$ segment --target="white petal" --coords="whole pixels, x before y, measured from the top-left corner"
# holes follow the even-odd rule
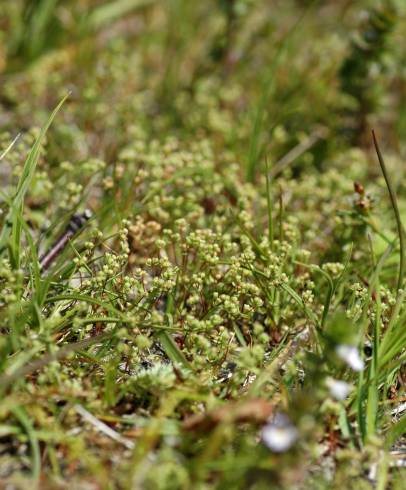
[[[362,371],[364,367],[364,362],[360,355],[358,350],[355,346],[342,344],[342,345],[337,346],[336,351],[337,355],[343,360],[355,371]]]
[[[331,378],[327,378],[326,380],[326,384],[329,390],[331,395],[338,400],[345,400],[347,397],[352,387],[351,385],[344,381]]]
[[[274,452],[284,452],[292,447],[298,438],[298,431],[289,420],[287,417],[281,414],[277,414],[273,420],[263,427],[261,434],[261,438],[265,445]]]

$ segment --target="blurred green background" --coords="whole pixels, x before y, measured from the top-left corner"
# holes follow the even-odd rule
[[[264,153],[276,162],[299,143],[309,144],[305,165],[299,159],[293,170],[300,173],[308,164],[322,168],[338,147],[370,146],[370,127],[375,127],[393,152],[403,152],[406,132],[405,87],[406,70],[404,42],[406,4],[402,1],[211,0],[202,2],[186,0],[74,0],[15,0],[0,2],[0,120],[5,129],[22,128],[41,123],[44,114],[68,91],[72,92],[64,117],[67,125],[62,143],[54,138],[56,157],[60,158],[69,138],[76,143],[68,150],[81,159],[90,155],[109,160],[116,158],[117,149],[128,140],[128,125],[135,121],[152,134],[171,131],[185,135],[198,134],[209,135],[238,155],[244,166],[243,172],[249,180],[254,180]]]

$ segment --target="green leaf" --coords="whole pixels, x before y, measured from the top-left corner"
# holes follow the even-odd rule
[[[191,370],[191,366],[169,333],[165,331],[161,331],[156,334],[158,339],[162,346],[162,347],[169,358],[172,362],[183,365],[183,366]]]
[[[403,415],[400,419],[399,421],[398,421],[393,425],[391,427],[387,432],[386,443],[387,448],[389,448],[401,437],[406,433],[406,415]]]
[[[12,201],[11,206],[0,235],[0,254],[8,246],[10,251],[10,259],[14,268],[18,269],[20,265],[21,239],[22,227],[22,216],[24,204],[24,199],[32,180],[39,159],[40,153],[45,135],[59,110],[69,95],[68,93],[59,103],[51,114],[48,120],[41,130],[25,162],[21,176],[18,183],[15,195]]]
[[[37,436],[32,424],[25,411],[21,406],[12,407],[12,411],[15,417],[26,432],[31,447],[32,473],[32,477],[35,482],[38,482],[39,480],[41,469],[41,460],[40,449]]]
[[[154,3],[154,0],[116,0],[101,5],[93,10],[86,20],[87,26],[88,26],[94,29],[98,29],[124,16],[129,14],[134,10],[148,6]]]

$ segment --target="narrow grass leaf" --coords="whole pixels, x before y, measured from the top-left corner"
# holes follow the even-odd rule
[[[25,431],[27,435],[31,448],[32,479],[37,483],[39,480],[41,469],[41,462],[40,449],[37,436],[31,422],[28,417],[24,409],[20,406],[17,406],[12,409],[12,411],[15,417],[19,422]]]
[[[40,153],[45,135],[56,115],[69,95],[68,93],[59,103],[53,111],[45,125],[42,128],[34,144],[29,153],[24,165],[21,176],[18,183],[15,195],[12,202],[12,206],[7,216],[2,230],[0,236],[0,252],[9,244],[10,234],[11,236],[12,259],[14,268],[19,268],[20,264],[20,255],[22,222],[19,216],[20,212],[22,215],[25,195],[30,185],[39,159]]]
[[[397,284],[397,294],[399,297],[399,291],[401,288],[403,283],[405,262],[404,261],[404,232],[399,210],[398,205],[396,194],[390,177],[387,171],[385,163],[378,144],[376,136],[374,131],[372,131],[372,135],[374,144],[378,159],[381,169],[383,175],[389,192],[391,203],[395,217],[396,221],[397,229],[399,240],[399,270]]]

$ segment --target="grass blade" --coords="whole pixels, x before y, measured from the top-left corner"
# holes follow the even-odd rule
[[[406,433],[406,416],[405,414],[402,418],[393,425],[391,427],[387,433],[386,436],[386,447],[389,449],[396,441],[398,439],[404,434]]]
[[[5,157],[15,144],[18,140],[20,136],[20,134],[19,132],[16,136],[8,146],[3,152],[0,156],[0,160],[1,160]]]
[[[31,422],[26,414],[24,408],[17,406],[12,409],[14,415],[24,429],[26,433],[30,443],[31,448],[32,468],[32,477],[35,482],[38,482],[39,480],[41,469],[41,464],[40,449],[37,436],[33,427],[32,426]]]
[[[268,237],[269,245],[271,252],[273,249],[273,242],[274,238],[273,225],[273,204],[272,187],[268,159],[266,159],[266,182],[267,200],[268,222]]]
[[[374,144],[378,159],[381,169],[383,175],[389,192],[391,203],[395,216],[396,221],[400,247],[399,248],[399,271],[397,285],[397,296],[399,296],[399,291],[402,286],[404,274],[404,233],[399,211],[396,194],[391,180],[389,175],[382,155],[378,144],[376,136],[374,131],[372,131],[372,135]]]
[[[130,15],[131,11],[142,8],[154,3],[154,0],[115,0],[117,1],[112,1],[95,8],[87,20],[87,26],[94,29],[98,29],[126,15]]]
[[[0,253],[9,245],[10,251],[12,265],[16,268],[20,268],[20,252],[21,242],[22,222],[19,215],[23,210],[25,195],[30,185],[39,159],[44,137],[59,110],[69,95],[68,93],[59,103],[53,111],[45,125],[42,128],[25,162],[21,176],[19,180],[14,198],[0,235]]]

